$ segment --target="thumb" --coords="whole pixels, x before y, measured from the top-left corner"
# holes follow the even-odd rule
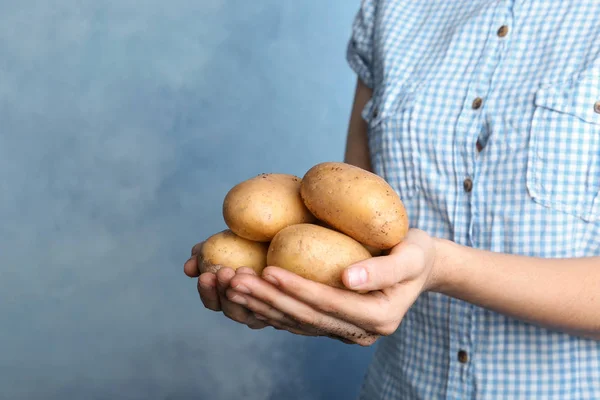
[[[401,244],[393,249],[390,255],[375,257],[357,263],[347,268],[342,275],[342,280],[345,286],[352,290],[363,291],[383,290],[392,286],[398,283],[414,279],[422,268],[424,260],[423,251],[421,247],[411,243]]]

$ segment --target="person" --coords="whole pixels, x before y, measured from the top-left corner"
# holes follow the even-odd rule
[[[406,207],[411,226],[408,236],[388,254],[355,264],[343,272],[345,291],[308,281],[275,266],[268,266],[260,277],[247,270],[222,269],[216,274],[200,274],[194,256],[185,265],[186,274],[199,278],[199,291],[204,305],[254,329],[270,326],[304,335],[322,335],[365,346],[378,342],[359,397],[366,399],[600,399],[600,23],[600,1],[493,0],[449,1],[362,0],[348,45],[347,59],[358,79],[349,125],[345,161],[372,171],[385,178],[400,195]]]

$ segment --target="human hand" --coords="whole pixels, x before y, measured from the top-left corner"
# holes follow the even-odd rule
[[[435,242],[428,234],[420,230],[411,229],[403,242],[393,248],[389,255],[367,259],[344,270],[342,281],[350,290],[335,288],[305,279],[286,270],[273,266],[266,267],[261,277],[239,271],[229,280],[229,287],[225,292],[227,300],[242,307],[257,318],[276,328],[303,335],[331,337],[345,342],[368,346],[372,344],[381,336],[391,335],[397,329],[405,314],[420,294],[436,287],[440,278],[434,269],[435,253]],[[362,295],[356,291],[369,291]]]
[[[198,278],[197,288],[201,301],[207,309],[218,312],[222,312],[227,317],[232,320],[246,325],[252,329],[261,329],[269,326],[264,322],[256,319],[253,313],[244,307],[228,300],[225,294],[230,284],[230,280],[237,274],[232,268],[221,267],[216,273],[205,271],[199,263],[198,256],[203,243],[202,242],[195,245],[192,249],[192,256],[184,263],[184,273],[188,276],[194,278]],[[241,268],[237,270],[238,274],[246,274],[256,276],[255,271],[249,268]]]

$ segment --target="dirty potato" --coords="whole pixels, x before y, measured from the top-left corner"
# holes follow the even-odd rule
[[[199,268],[201,273],[208,272],[216,273],[222,267],[228,267],[235,270],[241,267],[247,267],[252,269],[259,275],[266,266],[268,248],[270,244],[266,243],[253,241],[240,237],[228,229],[211,236],[202,244],[198,256]]]

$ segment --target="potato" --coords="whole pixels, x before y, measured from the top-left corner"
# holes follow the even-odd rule
[[[359,243],[345,234],[314,224],[297,224],[285,228],[275,235],[268,249],[267,264],[285,269],[310,280],[340,288],[346,288],[341,279],[343,270],[354,263],[371,258],[371,254]]]
[[[301,180],[301,196],[307,208],[320,220],[361,243],[382,250],[391,248],[401,242],[408,232],[409,222],[405,208],[399,196],[387,182],[379,176],[363,169],[349,164],[336,162],[324,162],[310,168]]]
[[[240,183],[233,187],[226,195],[223,204],[223,215],[225,222],[231,231],[244,238],[255,241],[266,242],[270,241],[281,229],[294,224],[315,222],[315,218],[305,206],[300,196],[301,179],[295,175],[270,173],[272,174],[263,174]]]
[[[240,237],[228,229],[212,235],[201,246],[198,257],[199,269],[201,273],[208,272],[216,273],[221,267],[228,267],[235,270],[241,267],[248,267],[252,269],[259,275],[266,266],[269,243],[251,241],[247,239]]]
[[[370,253],[373,256],[379,256],[383,254],[383,250],[381,249],[376,248],[361,243]],[[316,220],[315,224],[326,228],[340,232],[326,223],[320,220]]]

